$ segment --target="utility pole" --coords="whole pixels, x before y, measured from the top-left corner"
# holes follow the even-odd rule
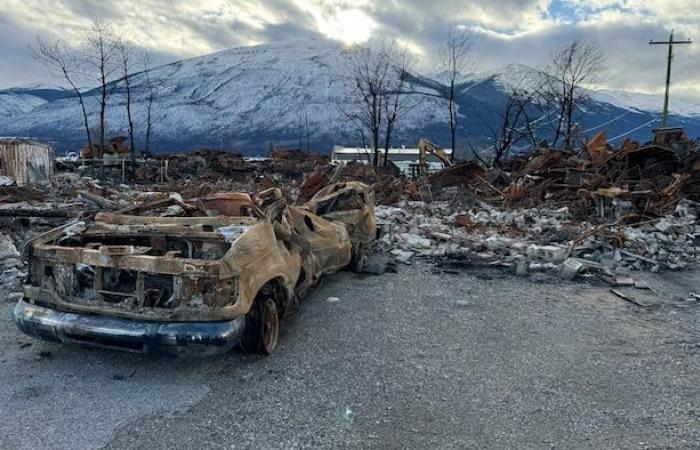
[[[668,117],[669,95],[671,79],[671,69],[673,57],[673,45],[676,44],[680,45],[685,44],[692,44],[691,40],[674,41],[674,32],[672,30],[668,41],[658,41],[650,40],[649,45],[668,45],[668,55],[666,79],[664,106],[662,120],[662,127],[664,128],[668,126]]]

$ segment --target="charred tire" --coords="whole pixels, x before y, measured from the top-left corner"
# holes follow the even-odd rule
[[[246,324],[245,329],[241,343],[241,347],[243,351],[252,353],[271,354],[277,346],[279,340],[280,318],[279,311],[276,301],[271,297],[266,297],[257,300],[246,317]]]
[[[365,246],[360,243],[352,245],[352,250],[350,266],[352,271],[358,273],[362,272],[365,262],[366,257],[365,252]]]

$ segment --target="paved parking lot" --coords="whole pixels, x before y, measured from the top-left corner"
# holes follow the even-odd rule
[[[233,353],[211,360],[179,360],[43,343],[21,335],[11,322],[11,304],[0,305],[0,376],[2,380],[0,429],[4,448],[22,449],[63,448],[378,448],[700,448],[700,302],[686,299],[691,292],[700,293],[700,278],[696,272],[645,276],[657,293],[636,290],[629,293],[652,307],[642,309],[615,296],[604,286],[562,282],[542,276],[532,280],[484,270],[454,274],[434,274],[430,265],[422,263],[383,276],[361,276],[345,272],[329,277],[283,325],[282,343],[275,354],[266,358]]]

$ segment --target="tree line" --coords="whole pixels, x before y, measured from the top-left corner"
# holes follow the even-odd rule
[[[449,134],[452,152],[450,157],[454,159],[459,143],[460,116],[458,108],[461,95],[476,84],[464,76],[477,72],[477,64],[471,54],[476,37],[464,27],[453,26],[447,30],[444,40],[437,50],[431,66],[436,72],[436,94],[416,90],[414,82],[415,61],[408,49],[386,41],[378,41],[353,50],[345,71],[352,87],[352,101],[338,106],[355,128],[362,146],[371,150],[370,161],[375,166],[380,165],[380,155],[383,150],[383,164],[387,165],[389,149],[398,124],[405,114],[420,105],[421,99],[429,95],[440,98]],[[533,147],[544,143],[538,142],[539,136],[546,135],[550,140],[546,145],[571,149],[582,139],[578,117],[582,107],[590,98],[590,86],[600,81],[606,68],[605,55],[595,43],[576,40],[551,50],[547,64],[534,71],[534,77],[511,74],[509,80],[503,84],[504,102],[496,111],[476,111],[483,125],[490,135],[491,147],[479,148],[466,138],[464,147],[489,166],[499,166],[514,148],[524,143]]]

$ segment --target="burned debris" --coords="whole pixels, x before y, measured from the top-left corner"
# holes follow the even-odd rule
[[[345,268],[379,274],[423,256],[450,270],[475,266],[498,267],[524,277],[545,271],[566,281],[591,276],[615,286],[635,286],[634,271],[682,270],[697,263],[699,257],[700,165],[696,145],[677,129],[660,129],[648,144],[626,141],[614,148],[601,132],[577,151],[542,148],[509,159],[493,169],[473,161],[446,164],[442,170],[422,170],[409,177],[392,164],[376,167],[358,162],[332,163],[320,155],[288,150],[276,151],[267,158],[246,158],[234,153],[211,150],[146,158],[134,169],[139,183],[124,184],[124,164],[106,165],[105,177],[97,177],[97,166],[82,163],[79,158],[59,160],[46,183],[0,185],[1,259],[0,288],[17,302],[17,324],[28,334],[51,339],[143,351],[211,353],[226,350],[240,341],[247,349],[272,352],[277,339],[278,320],[325,274]],[[128,338],[110,331],[138,322]],[[122,141],[113,142],[116,155]],[[24,275],[28,282],[20,293]]]
[[[425,182],[430,188],[430,197],[411,195],[397,205],[377,208],[379,222],[391,223],[391,233],[384,234],[381,243],[401,261],[407,262],[415,255],[457,258],[510,268],[522,276],[533,271],[551,271],[568,280],[583,272],[595,273],[607,279],[616,279],[620,274],[635,270],[679,270],[697,262],[700,252],[700,227],[695,223],[699,209],[697,147],[678,129],[656,130],[654,140],[644,145],[627,140],[617,149],[609,145],[602,132],[578,152],[542,148],[520,157],[512,158],[504,167],[485,170],[473,163],[464,164],[461,170],[465,175],[454,177],[457,165],[431,175]]]

